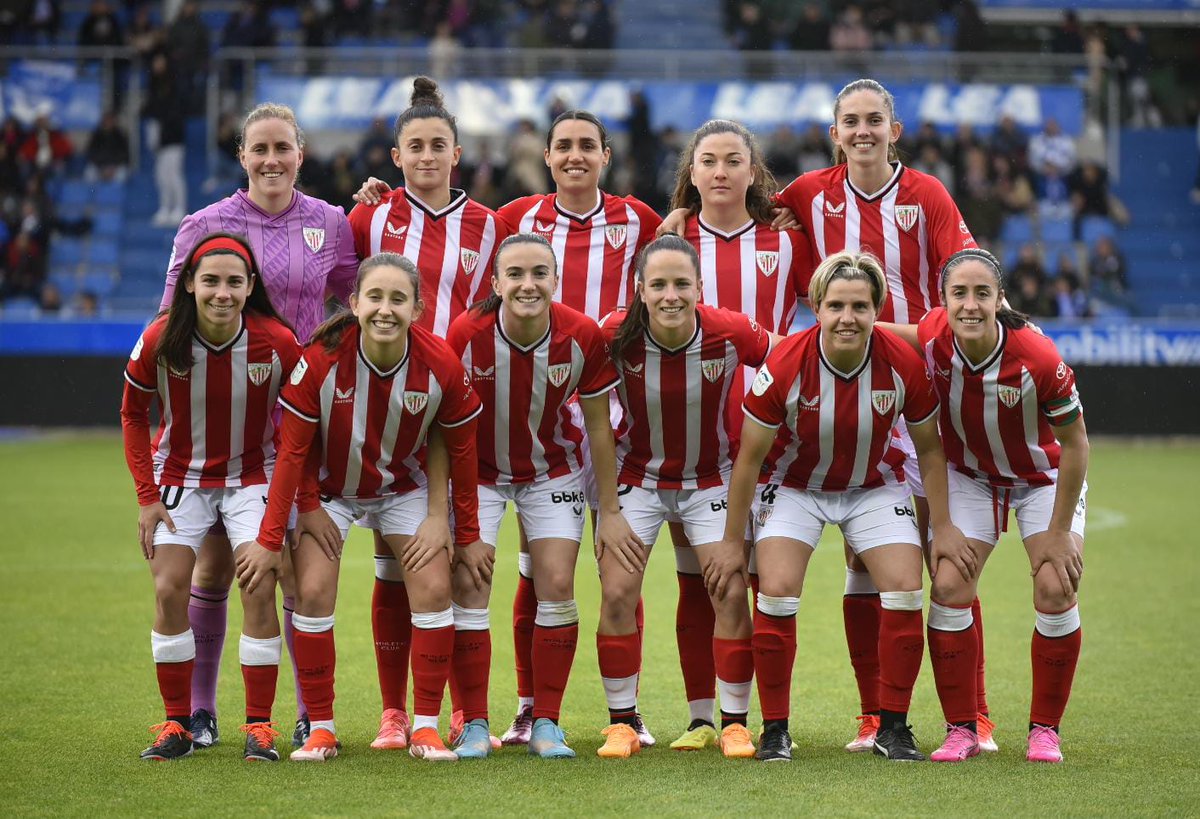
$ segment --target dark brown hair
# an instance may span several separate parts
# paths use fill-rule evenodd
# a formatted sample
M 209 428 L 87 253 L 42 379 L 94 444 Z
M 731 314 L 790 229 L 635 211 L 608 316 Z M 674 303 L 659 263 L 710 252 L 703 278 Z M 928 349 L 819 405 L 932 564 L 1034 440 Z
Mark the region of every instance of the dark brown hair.
M 957 252 L 948 257 L 942 266 L 939 276 L 939 289 L 944 304 L 948 276 L 952 269 L 967 261 L 973 260 L 981 263 L 990 269 L 994 277 L 998 293 L 1002 293 L 1004 289 L 1004 275 L 999 260 L 988 251 L 982 248 L 968 248 Z M 1020 329 L 1029 325 L 1028 316 L 1001 303 L 997 309 L 996 316 L 997 322 L 1010 329 Z
M 526 244 L 538 245 L 545 248 L 549 252 L 552 262 L 552 272 L 558 276 L 558 260 L 551 244 L 543 237 L 533 233 L 517 233 L 509 236 L 502 241 L 494 253 L 492 268 L 492 281 L 498 280 L 501 274 L 501 267 L 500 260 L 503 253 L 509 248 L 517 245 Z M 487 296 L 473 304 L 470 309 L 478 314 L 483 315 L 498 311 L 502 304 L 502 298 L 493 290 Z
M 624 350 L 649 330 L 649 315 L 648 310 L 639 292 L 635 292 L 632 302 L 627 309 L 627 314 L 617 332 L 611 345 L 612 357 L 618 362 L 622 360 Z M 640 283 L 644 281 L 645 270 L 651 256 L 661 251 L 674 251 L 684 253 L 691 261 L 697 283 L 701 280 L 699 255 L 691 244 L 675 233 L 665 233 L 644 247 L 639 255 L 636 264 L 636 280 Z
M 195 294 L 187 291 L 187 283 L 192 282 L 201 261 L 209 256 L 222 255 L 242 258 L 232 250 L 213 250 L 206 253 L 198 260 L 194 258 L 197 250 L 208 241 L 217 238 L 229 239 L 243 246 L 250 261 L 247 273 L 251 288 L 242 311 L 256 313 L 276 320 L 290 327 L 274 308 L 261 277 L 256 258 L 246 237 L 224 232 L 216 232 L 205 235 L 195 243 L 185 259 L 176 282 L 170 305 L 163 312 L 168 316 L 166 324 L 155 353 L 157 360 L 172 370 L 180 373 L 189 371 L 195 362 L 192 352 L 192 339 L 197 330 L 198 318 Z
M 413 81 L 413 89 L 410 99 L 410 106 L 397 117 L 394 127 L 394 143 L 399 145 L 403 129 L 408 124 L 416 119 L 435 118 L 440 119 L 447 123 L 453 134 L 454 144 L 458 144 L 458 133 L 456 119 L 444 106 L 444 100 L 436 82 L 431 77 L 419 76 Z
M 558 125 L 565 121 L 572 120 L 584 121 L 595 125 L 599 133 L 601 149 L 606 150 L 609 146 L 607 129 L 599 118 L 594 114 L 585 110 L 571 109 L 563 112 L 556 117 L 548 129 L 546 139 L 546 148 L 550 151 L 554 132 Z
M 703 139 L 714 134 L 731 133 L 741 138 L 746 145 L 750 155 L 750 162 L 754 172 L 754 178 L 746 193 L 746 207 L 751 217 L 758 223 L 770 223 L 773 219 L 773 197 L 778 189 L 778 184 L 764 161 L 763 153 L 754 135 L 742 124 L 731 120 L 713 119 L 703 124 L 693 135 L 685 148 L 680 154 L 676 176 L 676 186 L 670 204 L 671 209 L 686 208 L 691 216 L 697 214 L 703 209 L 700 193 L 691 180 L 691 171 L 696 150 Z
M 393 252 L 381 252 L 362 261 L 358 269 L 354 290 L 355 295 L 360 293 L 363 281 L 368 273 L 376 268 L 388 266 L 399 268 L 407 274 L 413 287 L 415 305 L 420 305 L 420 274 L 415 264 L 406 257 Z M 340 344 L 347 327 L 357 324 L 357 318 L 350 309 L 344 308 L 319 325 L 313 332 L 310 344 L 322 343 L 327 351 L 332 351 Z

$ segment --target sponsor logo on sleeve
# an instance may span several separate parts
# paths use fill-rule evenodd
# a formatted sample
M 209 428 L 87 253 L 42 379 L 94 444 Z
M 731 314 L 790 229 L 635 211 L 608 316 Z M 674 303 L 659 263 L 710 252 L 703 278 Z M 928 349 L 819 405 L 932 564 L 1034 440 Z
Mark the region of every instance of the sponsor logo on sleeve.
M 961 233 L 967 236 L 970 236 L 970 232 L 964 220 L 960 220 L 958 227 L 960 232 Z
M 610 225 L 605 227 L 605 235 L 608 242 L 613 249 L 618 249 L 624 245 L 627 235 L 627 225 Z
M 292 385 L 298 385 L 303 378 L 308 368 L 308 362 L 302 357 L 292 372 L 289 380 Z
M 325 240 L 325 230 L 322 228 L 313 228 L 305 227 L 303 230 L 303 236 L 305 243 L 311 251 L 315 253 L 320 251 L 324 244 Z
M 778 267 L 779 261 L 779 253 L 774 251 L 756 251 L 756 264 L 764 276 L 769 277 L 775 273 Z
M 725 372 L 725 358 L 702 360 L 701 366 L 702 373 L 705 379 L 711 383 L 716 383 Z
M 765 365 L 758 371 L 752 385 L 752 391 L 754 395 L 761 397 L 774 382 L 774 378 Z
M 896 396 L 896 391 L 892 390 L 878 390 L 872 392 L 872 404 L 876 412 L 882 416 L 886 415 L 890 413 L 895 404 Z
M 416 415 L 422 412 L 426 407 L 428 400 L 428 392 L 405 391 L 403 398 L 405 409 L 411 414 Z M 464 380 L 469 382 L 469 378 Z
M 144 338 L 140 336 L 132 351 L 130 357 L 130 361 L 137 361 L 139 358 L 144 345 Z
M 920 213 L 920 205 L 903 205 L 895 207 L 895 216 L 897 225 L 903 230 L 907 232 L 917 223 Z
M 560 387 L 566 382 L 570 375 L 572 366 L 571 363 L 564 363 L 549 366 L 547 372 L 549 381 L 556 387 Z
M 271 363 L 249 363 L 247 366 L 247 371 L 250 381 L 256 386 L 261 386 L 268 381 L 272 374 L 273 366 Z
M 1068 371 L 1067 366 L 1064 361 L 1060 361 L 1056 369 L 1055 374 L 1058 379 L 1062 379 L 1066 378 Z
M 997 385 L 997 393 L 1000 401 L 1007 407 L 1011 409 L 1020 401 L 1022 392 L 1020 388 L 1007 385 Z

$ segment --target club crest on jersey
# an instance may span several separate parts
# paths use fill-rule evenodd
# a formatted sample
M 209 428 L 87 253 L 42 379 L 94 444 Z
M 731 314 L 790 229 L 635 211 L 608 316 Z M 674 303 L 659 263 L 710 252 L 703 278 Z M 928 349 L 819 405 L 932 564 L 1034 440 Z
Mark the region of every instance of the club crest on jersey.
M 467 249 L 462 249 L 460 252 L 461 263 L 465 273 L 469 274 L 473 273 L 477 266 L 479 258 L 479 252 Z
M 325 230 L 321 228 L 306 228 L 303 229 L 303 237 L 306 244 L 312 252 L 316 253 L 323 247 L 325 239 Z
M 550 365 L 547 370 L 548 380 L 556 387 L 560 387 L 566 382 L 570 375 L 572 366 L 570 362 L 561 364 Z
M 306 360 L 301 358 L 292 372 L 289 380 L 292 385 L 298 385 L 301 381 L 308 368 L 308 364 Z
M 402 225 L 398 227 L 394 226 L 389 220 L 385 224 L 387 234 L 392 236 L 399 237 L 403 235 L 407 229 L 408 225 Z
M 886 390 L 884 391 L 872 391 L 872 404 L 877 413 L 883 416 L 891 412 L 896 400 L 896 391 L 892 390 Z
M 778 252 L 772 251 L 756 251 L 756 262 L 759 269 L 765 276 L 770 277 L 776 272 L 779 262 L 779 256 Z
M 725 372 L 725 358 L 718 359 L 702 360 L 701 365 L 702 373 L 706 380 L 712 383 L 716 383 Z
M 1004 385 L 997 385 L 997 393 L 1000 400 L 1005 406 L 1011 409 L 1020 401 L 1022 392 L 1019 387 Z
M 494 365 L 485 369 L 474 365 L 473 369 L 474 375 L 476 379 L 494 379 L 495 367 Z
M 903 230 L 907 232 L 917 223 L 920 211 L 920 205 L 904 205 L 895 207 L 895 214 L 896 222 Z
M 762 396 L 773 383 L 774 378 L 765 365 L 757 373 L 751 387 L 753 394 L 757 396 Z
M 802 393 L 798 395 L 798 399 L 801 409 L 808 411 L 818 411 L 820 406 L 820 393 L 814 395 L 811 399 L 806 397 Z
M 428 392 L 405 391 L 403 398 L 404 406 L 410 414 L 416 415 L 422 412 L 426 406 L 428 401 Z
M 611 225 L 605 227 L 605 235 L 608 242 L 613 249 L 618 249 L 624 245 L 627 235 L 627 225 Z
M 339 389 L 335 387 L 335 401 L 336 403 L 352 401 L 356 386 L 352 385 L 344 389 Z
M 261 386 L 269 379 L 272 373 L 273 365 L 270 363 L 249 363 L 247 366 L 247 371 L 250 381 L 256 386 Z
M 845 208 L 845 202 L 835 205 L 826 200 L 825 205 L 825 215 L 841 217 Z

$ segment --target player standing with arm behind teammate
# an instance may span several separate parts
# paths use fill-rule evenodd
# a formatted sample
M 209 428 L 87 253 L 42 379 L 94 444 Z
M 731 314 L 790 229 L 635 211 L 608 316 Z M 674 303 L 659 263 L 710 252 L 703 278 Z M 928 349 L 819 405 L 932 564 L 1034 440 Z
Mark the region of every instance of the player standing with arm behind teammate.
M 1036 617 L 1031 649 L 1033 687 L 1027 750 L 1028 761 L 1062 762 L 1059 729 L 1070 693 L 1082 643 L 1077 591 L 1082 573 L 1089 445 L 1074 377 L 1051 341 L 1030 327 L 1025 317 L 1004 306 L 1003 275 L 998 260 L 985 250 L 972 249 L 953 254 L 941 269 L 940 286 L 944 307 L 931 311 L 915 326 L 896 328 L 924 353 L 941 400 L 941 427 L 950 466 L 950 509 L 955 522 L 965 533 L 982 566 L 1007 527 L 1008 509 L 1013 508 L 1032 569 Z M 932 595 L 928 625 L 931 659 L 949 733 L 932 759 L 956 763 L 979 753 L 979 741 L 972 708 L 976 694 L 975 659 L 979 648 L 971 614 L 979 575 L 965 577 L 947 567 L 936 538 L 931 553 Z
M 409 107 L 395 121 L 392 160 L 403 171 L 405 187 L 376 196 L 374 204 L 365 204 L 362 197 L 349 216 L 358 253 L 362 259 L 387 250 L 412 260 L 419 271 L 426 309 L 414 319 L 416 325 L 444 339 L 451 322 L 486 292 L 496 247 L 508 231 L 493 211 L 467 197 L 465 191 L 450 188 L 451 173 L 461 157 L 456 119 L 446 108 L 436 82 L 426 77 L 415 78 Z M 375 534 L 376 578 L 372 601 L 372 624 L 383 709 L 379 732 L 371 747 L 378 749 L 400 749 L 407 746 L 410 726 L 406 703 L 410 640 L 410 607 L 400 568 L 386 544 Z M 468 650 L 478 624 L 463 622 L 463 650 Z M 457 738 L 457 723 L 452 727 L 451 740 Z
M 726 483 L 736 440 L 725 409 L 741 367 L 760 364 L 769 352 L 772 336 L 748 316 L 699 304 L 701 287 L 699 259 L 688 241 L 674 235 L 660 237 L 639 255 L 637 296 L 630 308 L 607 317 L 603 325 L 624 378 L 618 391 L 624 413 L 617 441 L 621 508 L 637 536 L 636 547 L 598 551 L 602 600 L 596 647 L 612 724 L 604 732 L 607 740 L 597 753 L 602 757 L 622 758 L 641 751 L 634 725 L 642 651 L 634 614 L 641 594 L 646 558 L 662 524 L 669 519 L 679 520 L 702 568 L 717 560 L 742 566 L 742 542 L 736 544 L 732 558 L 720 554 L 724 532 Z M 714 636 L 710 642 L 721 698 L 722 729 L 719 744 L 726 758 L 753 757 L 754 747 L 746 724 L 753 670 L 750 639 L 751 627 L 742 574 L 737 572 L 720 591 L 701 603 L 716 612 Z
M 142 759 L 168 760 L 192 754 L 191 696 L 197 644 L 188 620 L 189 585 L 200 548 L 211 526 L 220 518 L 239 559 L 251 545 L 264 513 L 263 497 L 275 459 L 273 414 L 281 385 L 301 357 L 293 332 L 273 308 L 247 241 L 229 234 L 205 235 L 180 263 L 182 286 L 174 291 L 169 308 L 144 331 L 129 359 L 121 414 L 126 456 L 140 502 L 139 538 L 154 579 L 157 609 L 152 635 L 152 648 L 166 716 L 153 745 L 142 752 Z M 246 760 L 278 761 L 272 715 L 282 642 L 274 599 L 277 562 L 262 576 L 241 585 L 244 616 L 239 652 L 246 691 Z M 153 396 L 158 399 L 161 428 L 151 444 L 149 410 Z
M 187 216 L 176 233 L 161 307 L 169 307 L 184 258 L 201 237 L 213 231 L 228 231 L 246 237 L 262 269 L 260 282 L 303 343 L 324 317 L 324 303 L 329 292 L 344 303 L 352 289 L 357 271 L 357 259 L 348 223 L 342 209 L 295 189 L 304 156 L 304 136 L 290 107 L 265 102 L 248 113 L 241 130 L 239 156 L 249 187 Z M 219 528 L 205 539 L 195 562 L 188 613 L 196 644 L 196 660 L 192 683 L 192 731 L 197 749 L 218 743 L 216 691 L 227 620 L 227 598 L 234 571 L 229 541 Z M 295 603 L 289 556 L 285 551 L 280 585 L 283 592 L 283 632 L 295 669 L 291 621 Z M 307 718 L 302 709 L 298 678 L 293 677 L 299 711 L 292 743 L 298 747 L 307 736 Z
M 754 504 L 755 539 L 760 580 L 754 615 L 754 662 L 765 726 L 757 757 L 768 762 L 791 760 L 789 724 L 791 678 L 796 649 L 796 617 L 808 563 L 826 523 L 837 524 L 881 590 L 882 613 L 879 642 L 881 715 L 874 752 L 895 761 L 924 761 L 907 723 L 907 714 L 922 655 L 922 553 L 905 482 L 904 454 L 893 445 L 893 431 L 902 416 L 908 421 L 928 493 L 936 542 L 968 577 L 974 574 L 974 557 L 962 533 L 952 526 L 947 505 L 946 462 L 938 435 L 937 400 L 922 362 L 900 338 L 874 326 L 875 317 L 885 301 L 887 285 L 880 265 L 872 256 L 844 251 L 823 260 L 809 286 L 819 325 L 783 340 L 757 374 L 745 404 L 746 421 L 731 479 L 724 544 L 726 554 L 742 541 L 742 520 Z M 716 564 L 705 573 L 710 588 L 720 592 L 741 567 Z
M 578 639 L 578 615 L 572 584 L 586 509 L 580 449 L 586 444 L 592 447 L 597 481 L 606 504 L 596 534 L 599 552 L 633 536 L 617 506 L 616 459 L 609 418 L 609 393 L 620 382 L 599 327 L 585 316 L 551 300 L 558 285 L 555 254 L 547 241 L 530 233 L 508 236 L 496 254 L 492 295 L 453 322 L 448 341 L 470 372 L 484 408 L 479 424 L 481 552 L 463 550 L 454 574 L 455 617 L 475 618 L 483 625 L 485 650 L 454 655 L 466 726 L 455 749 L 461 758 L 489 756 L 491 749 L 486 719 L 490 642 L 486 629 L 497 533 L 508 501 L 513 500 L 528 535 L 537 600 L 532 650 L 534 706 L 529 753 L 544 758 L 574 757 L 557 722 Z M 585 440 L 569 404 L 578 395 L 586 425 L 595 432 Z
M 268 508 L 252 559 L 239 562 L 239 577 L 256 574 L 282 546 L 284 521 L 295 497 L 306 522 L 294 556 L 300 601 L 295 615 L 297 658 L 312 731 L 305 745 L 291 755 L 294 761 L 322 761 L 338 754 L 333 714 L 335 653 L 333 629 L 341 549 L 352 522 L 363 516 L 393 550 L 411 595 L 415 720 L 408 748 L 412 756 L 436 761 L 457 759 L 438 736 L 438 717 L 454 645 L 454 626 L 451 605 L 447 482 L 452 478 L 458 548 L 477 548 L 475 419 L 481 408 L 460 363 L 444 342 L 412 324 L 421 307 L 418 271 L 408 259 L 384 252 L 362 262 L 350 309 L 320 326 L 280 398 L 286 409 L 278 469 L 271 485 Z M 426 442 L 435 424 L 451 455 Z M 321 501 L 316 501 L 319 468 Z

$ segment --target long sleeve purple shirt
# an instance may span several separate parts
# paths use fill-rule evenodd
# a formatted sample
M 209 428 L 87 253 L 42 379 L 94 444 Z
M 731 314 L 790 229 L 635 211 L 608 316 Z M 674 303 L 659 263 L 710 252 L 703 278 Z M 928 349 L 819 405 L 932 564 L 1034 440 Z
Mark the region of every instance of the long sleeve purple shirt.
M 244 189 L 186 217 L 176 235 L 166 277 L 162 306 L 169 305 L 183 262 L 196 243 L 208 233 L 222 231 L 247 236 L 258 262 L 267 291 L 275 307 L 292 326 L 301 342 L 307 341 L 324 316 L 324 303 L 327 291 L 345 303 L 353 289 L 357 273 L 358 261 L 350 226 L 343 209 L 297 191 L 289 207 L 275 215 L 269 214 L 253 203 Z

